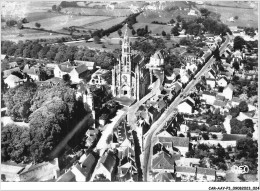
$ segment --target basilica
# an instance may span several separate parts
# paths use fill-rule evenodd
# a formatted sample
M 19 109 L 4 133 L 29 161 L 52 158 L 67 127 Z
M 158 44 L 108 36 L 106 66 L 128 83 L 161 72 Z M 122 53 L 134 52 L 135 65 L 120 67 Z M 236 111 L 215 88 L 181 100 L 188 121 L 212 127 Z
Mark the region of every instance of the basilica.
M 121 97 L 127 98 L 138 101 L 147 94 L 148 90 L 148 86 L 150 85 L 150 80 L 149 71 L 146 67 L 146 64 L 144 60 L 144 57 L 139 54 L 133 53 L 131 49 L 129 37 L 127 27 L 123 38 L 122 45 L 122 53 L 120 57 L 114 67 L 112 71 L 112 84 L 111 89 L 114 97 L 123 98 Z

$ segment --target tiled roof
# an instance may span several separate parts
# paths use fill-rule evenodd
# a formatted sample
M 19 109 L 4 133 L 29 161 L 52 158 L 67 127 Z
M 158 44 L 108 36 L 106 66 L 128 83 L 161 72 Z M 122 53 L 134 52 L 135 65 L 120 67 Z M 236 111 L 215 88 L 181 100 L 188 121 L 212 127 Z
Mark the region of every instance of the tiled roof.
M 226 102 L 219 100 L 215 100 L 213 104 L 214 106 L 218 106 L 223 107 L 226 105 Z
M 225 99 L 225 97 L 221 95 L 216 95 L 216 99 L 219 100 L 224 101 Z
M 233 97 L 231 101 L 233 102 L 237 102 L 240 103 L 241 101 L 239 97 Z
M 74 68 L 74 67 L 66 65 L 60 65 L 62 64 L 58 65 L 59 69 L 63 72 L 70 73 Z
M 174 170 L 174 168 L 175 160 L 169 156 L 169 155 L 162 151 L 153 156 L 152 163 L 153 169 L 163 169 Z
M 101 165 L 102 163 L 104 167 L 111 173 L 113 170 L 116 163 L 116 159 L 114 155 L 111 151 L 108 151 L 107 153 L 102 156 L 101 161 Z
M 87 66 L 83 64 L 75 68 L 76 72 L 79 74 L 81 74 L 88 70 L 88 66 Z
M 162 50 L 157 50 L 159 51 L 156 51 L 154 55 L 152 57 L 156 59 L 164 59 L 166 57 L 166 53 Z
M 171 182 L 169 181 L 174 179 L 171 173 L 159 173 L 155 175 L 155 180 L 159 182 Z
M 229 89 L 231 89 L 233 92 L 234 87 L 230 82 L 224 89 L 224 90 Z
M 18 67 L 14 68 L 8 70 L 4 70 L 3 73 L 3 78 L 7 78 L 8 76 L 12 74 L 12 72 L 19 71 L 20 71 L 20 68 Z
M 172 142 L 174 147 L 188 147 L 189 145 L 189 138 L 185 137 L 171 137 L 173 138 L 165 137 L 157 137 L 159 138 L 159 142 L 163 143 L 164 142 Z
M 216 172 L 216 170 L 214 169 L 207 168 L 197 167 L 197 174 L 201 174 L 205 175 L 203 174 L 208 175 L 215 176 Z
M 176 173 L 193 173 L 195 176 L 196 168 L 194 167 L 188 167 L 180 166 L 176 166 Z
M 95 165 L 96 159 L 93 154 L 92 155 L 91 153 L 87 155 L 86 159 L 82 162 L 82 166 L 87 172 L 91 171 L 91 168 L 92 170 L 94 163 Z
M 95 63 L 95 62 L 86 61 L 74 60 L 74 63 L 87 66 L 88 67 L 93 67 Z
M 71 182 L 75 181 L 75 176 L 70 169 L 69 171 L 62 175 L 57 179 L 57 182 Z
M 158 103 L 158 109 L 161 110 L 166 107 L 166 104 L 164 100 L 160 100 Z
M 216 96 L 216 93 L 211 92 L 207 91 L 203 91 L 203 94 L 207 95 Z
M 246 135 L 240 134 L 223 134 L 222 141 L 231 141 L 236 140 L 236 141 L 241 139 L 246 138 Z

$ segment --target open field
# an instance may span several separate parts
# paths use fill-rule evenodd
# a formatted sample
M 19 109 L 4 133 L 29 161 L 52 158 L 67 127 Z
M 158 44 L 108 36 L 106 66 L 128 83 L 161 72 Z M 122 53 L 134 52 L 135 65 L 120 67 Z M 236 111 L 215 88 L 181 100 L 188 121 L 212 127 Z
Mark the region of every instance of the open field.
M 171 33 L 170 32 L 173 27 L 173 26 L 164 25 L 154 24 L 146 23 L 148 24 L 144 23 L 137 23 L 133 26 L 136 31 L 139 28 L 144 28 L 146 24 L 148 27 L 148 31 L 152 31 L 152 34 L 157 34 L 157 32 L 160 36 L 163 30 L 164 31 L 167 33 Z
M 221 21 L 229 26 L 237 26 L 250 27 L 254 27 L 258 26 L 258 13 L 256 9 L 249 9 L 237 8 L 225 7 L 213 6 L 203 5 L 199 5 L 198 8 L 205 8 L 209 10 L 213 11 L 220 14 L 221 16 Z M 234 22 L 230 22 L 226 20 L 230 18 L 231 17 L 235 17 L 233 16 L 237 16 L 240 18 Z
M 222 6 L 226 6 L 236 8 L 250 8 L 255 5 L 252 4 L 252 3 L 240 1 L 212 1 L 210 2 L 206 2 L 206 5 Z
M 77 8 L 72 7 L 68 8 L 64 8 L 60 11 L 67 14 L 80 15 L 85 15 L 96 16 L 94 15 L 101 16 L 115 16 L 115 17 L 119 16 L 119 17 L 123 16 L 127 16 L 131 14 L 133 12 L 129 9 L 103 9 L 85 8 Z
M 26 20 L 27 18 L 28 22 L 32 22 L 36 21 L 50 18 L 60 16 L 60 14 L 58 13 L 50 12 L 46 13 L 48 12 L 31 12 L 26 15 Z
M 106 29 L 114 25 L 118 24 L 126 19 L 126 17 L 119 17 L 117 18 L 113 18 L 109 20 L 103 21 L 105 22 L 101 21 L 97 23 L 91 24 L 93 23 L 88 24 L 82 27 L 89 29 Z
M 98 21 L 103 20 L 108 18 L 109 17 L 101 16 L 83 16 L 65 15 L 61 15 L 59 16 L 36 21 L 41 24 L 41 28 L 52 30 L 60 30 L 64 27 L 75 26 L 81 26 L 89 23 Z M 30 27 L 35 27 L 35 23 L 37 22 L 32 22 L 27 24 L 26 24 L 23 26 Z

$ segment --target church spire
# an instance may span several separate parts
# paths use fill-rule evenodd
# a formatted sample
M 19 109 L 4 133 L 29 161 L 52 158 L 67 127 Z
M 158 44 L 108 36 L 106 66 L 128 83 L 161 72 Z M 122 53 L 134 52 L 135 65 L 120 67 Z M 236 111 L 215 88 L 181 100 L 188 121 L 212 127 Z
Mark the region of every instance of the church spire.
M 129 43 L 129 39 L 128 32 L 127 27 L 128 29 L 128 24 L 126 22 L 126 28 L 124 36 L 124 41 L 125 45 L 127 43 Z

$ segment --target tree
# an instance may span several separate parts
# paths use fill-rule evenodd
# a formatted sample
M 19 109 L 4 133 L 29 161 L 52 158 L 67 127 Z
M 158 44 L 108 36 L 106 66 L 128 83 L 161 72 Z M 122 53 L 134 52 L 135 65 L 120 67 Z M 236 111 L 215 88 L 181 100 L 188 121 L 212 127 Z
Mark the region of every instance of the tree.
M 203 133 L 202 136 L 203 139 L 205 140 L 209 140 L 209 137 L 207 133 Z
M 36 21 L 35 26 L 38 28 L 42 27 L 41 26 L 41 24 L 37 22 Z
M 191 42 L 188 38 L 184 37 L 185 38 L 181 38 L 179 44 L 182 45 L 190 45 L 191 43 Z
M 169 22 L 170 24 L 174 24 L 175 22 L 174 18 L 173 20 L 172 18 Z
M 239 20 L 237 19 L 240 17 L 236 16 L 234 18 L 235 20 Z
M 176 26 L 171 29 L 171 33 L 175 36 L 179 36 L 179 34 L 178 27 Z
M 70 85 L 71 83 L 71 78 L 69 74 L 66 74 L 62 76 L 63 80 L 66 85 Z
M 200 11 L 202 16 L 207 17 L 209 16 L 210 12 L 209 10 L 205 8 L 201 8 Z
M 119 36 L 123 35 L 122 34 L 122 32 L 120 28 L 118 31 L 117 31 Z
M 238 71 L 240 68 L 239 63 L 236 61 L 234 61 L 233 64 L 234 69 Z
M 206 144 L 200 144 L 196 147 L 200 150 L 207 151 L 209 150 L 209 146 Z
M 37 85 L 35 83 L 29 82 L 27 82 L 14 88 L 10 89 L 5 93 L 3 98 L 7 107 L 7 111 L 8 115 L 12 117 L 15 120 L 27 120 L 31 112 L 29 109 L 31 105 L 31 102 L 35 93 L 37 89 Z M 22 107 L 23 107 L 23 109 L 19 109 Z
M 101 37 L 95 36 L 93 38 L 95 43 L 98 44 L 100 44 L 101 43 L 100 38 Z
M 240 36 L 236 36 L 234 39 L 234 43 L 233 46 L 234 50 L 242 50 L 244 44 L 245 45 L 246 44 L 245 40 Z
M 218 138 L 216 134 L 212 134 L 212 138 L 215 139 L 217 139 Z
M 182 18 L 179 14 L 176 18 L 177 21 L 180 22 L 182 21 Z
M 253 119 L 246 119 L 243 121 L 244 125 L 245 126 L 251 130 L 251 133 L 255 132 L 254 131 L 254 124 L 252 120 Z
M 133 28 L 132 30 L 132 34 L 133 36 L 137 33 L 136 32 Z
M 163 29 L 162 34 L 162 36 L 166 36 L 166 33 Z
M 242 112 L 247 112 L 248 110 L 248 105 L 246 101 L 241 101 L 238 106 L 238 107 L 241 113 Z
M 22 28 L 23 30 L 23 25 L 20 21 L 18 24 L 17 22 L 17 28 L 21 30 Z
M 53 11 L 56 11 L 57 9 L 57 5 L 53 5 L 52 8 Z
M 232 118 L 234 118 L 238 116 L 240 111 L 239 107 L 233 107 L 235 108 L 231 108 L 229 112 L 230 114 L 231 116 L 232 114 Z

